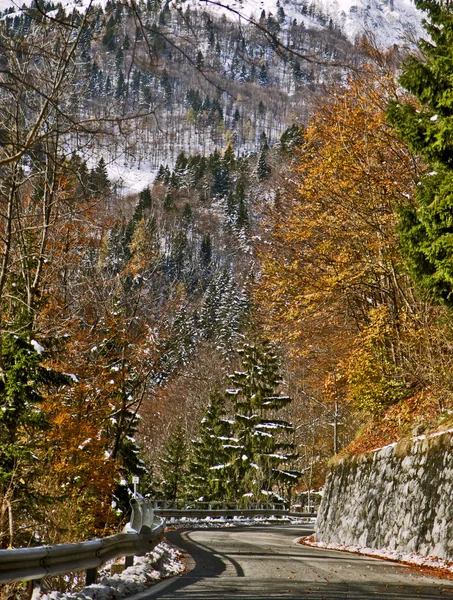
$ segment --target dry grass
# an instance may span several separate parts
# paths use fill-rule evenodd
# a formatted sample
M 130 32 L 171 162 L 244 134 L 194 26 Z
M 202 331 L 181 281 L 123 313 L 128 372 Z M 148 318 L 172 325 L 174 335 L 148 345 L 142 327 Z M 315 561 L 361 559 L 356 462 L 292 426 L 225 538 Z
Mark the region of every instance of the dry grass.
M 340 457 L 365 453 L 395 442 L 401 442 L 406 439 L 424 433 L 431 433 L 449 428 L 453 423 L 453 417 L 449 412 L 439 416 L 438 402 L 425 392 L 420 392 L 410 398 L 406 399 L 391 407 L 379 420 L 375 420 L 367 425 L 349 445 L 340 453 Z

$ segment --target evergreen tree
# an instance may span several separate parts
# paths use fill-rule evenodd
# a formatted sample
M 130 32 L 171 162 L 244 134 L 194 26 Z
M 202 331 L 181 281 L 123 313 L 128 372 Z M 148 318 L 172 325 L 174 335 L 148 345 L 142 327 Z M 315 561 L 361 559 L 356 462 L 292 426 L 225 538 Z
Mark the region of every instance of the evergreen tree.
M 152 209 L 152 202 L 153 204 L 151 193 L 149 187 L 147 187 L 140 191 L 138 195 L 138 202 L 134 216 L 135 221 L 139 221 L 143 216 L 144 211 Z
M 189 156 L 187 165 L 188 175 L 188 185 L 191 186 L 198 187 L 205 173 L 207 165 L 207 161 L 205 157 L 199 155 Z
M 173 86 L 170 78 L 166 69 L 164 69 L 161 76 L 160 83 L 165 95 L 165 99 L 168 105 L 171 106 L 173 99 Z
M 303 78 L 303 72 L 301 68 L 301 64 L 299 58 L 296 58 L 296 59 L 293 64 L 293 75 L 296 82 L 300 82 Z
M 27 511 L 36 499 L 31 496 L 31 484 L 39 474 L 40 464 L 36 455 L 45 440 L 46 432 L 49 427 L 48 416 L 41 408 L 49 390 L 72 384 L 70 376 L 59 373 L 42 365 L 42 355 L 43 350 L 37 342 L 18 335 L 4 335 L 1 346 L 2 364 L 0 383 L 0 496 L 4 502 L 8 501 L 11 518 L 14 511 Z M 14 539 L 15 533 L 13 529 L 9 531 L 9 544 L 21 544 L 30 543 L 29 533 L 26 539 Z
M 201 70 L 204 66 L 204 59 L 203 54 L 200 49 L 197 53 L 196 60 L 195 65 L 196 63 L 196 68 Z
M 211 390 L 210 401 L 200 425 L 198 436 L 193 442 L 189 466 L 189 487 L 190 495 L 195 499 L 207 501 L 222 501 L 234 498 L 235 492 L 231 479 L 233 475 L 229 462 L 230 452 L 228 448 L 235 441 L 231 439 L 231 422 L 225 418 L 225 398 L 217 385 Z
M 212 155 L 208 158 L 208 167 L 212 177 L 212 182 L 211 189 L 213 196 L 220 197 L 226 197 L 229 191 L 231 183 L 230 173 L 229 169 L 216 149 Z
M 211 264 L 212 258 L 212 239 L 210 233 L 205 233 L 201 241 L 200 253 L 200 257 L 201 263 L 203 270 L 208 269 Z
M 114 51 L 115 47 L 116 37 L 115 38 L 116 30 L 116 24 L 114 18 L 110 17 L 107 22 L 105 27 L 105 31 L 102 38 L 102 42 L 106 47 L 110 51 Z
M 118 70 L 121 66 L 123 62 L 124 58 L 124 54 L 123 49 L 119 45 L 115 58 L 116 67 Z
M 246 497 L 253 497 L 258 500 L 264 497 L 270 499 L 278 497 L 277 490 L 282 490 L 285 486 L 292 487 L 297 481 L 299 473 L 290 468 L 291 461 L 297 457 L 290 436 L 294 429 L 288 421 L 273 419 L 273 414 L 291 402 L 290 397 L 278 394 L 278 389 L 281 383 L 278 358 L 270 344 L 266 342 L 253 345 L 245 344 L 239 351 L 243 368 L 229 376 L 233 387 L 225 391 L 232 399 L 235 412 L 234 436 L 237 440 L 237 448 L 233 459 L 236 473 L 236 482 L 239 494 Z
M 126 83 L 124 75 L 122 70 L 120 70 L 118 78 L 117 85 L 115 93 L 115 97 L 117 100 L 121 100 L 124 98 L 126 91 Z
M 267 67 L 265 62 L 263 62 L 260 67 L 260 69 L 258 77 L 258 83 L 263 86 L 267 86 L 269 83 L 269 77 Z
M 89 188 L 90 192 L 94 195 L 99 194 L 105 194 L 109 192 L 111 187 L 110 181 L 108 177 L 107 168 L 105 161 L 103 157 L 101 157 L 98 162 L 97 166 L 90 172 L 89 179 Z
M 112 85 L 110 75 L 108 75 L 106 79 L 105 87 L 104 89 L 105 93 L 107 96 L 111 95 L 112 91 Z
M 416 195 L 418 206 L 405 205 L 400 210 L 399 232 L 402 251 L 409 270 L 416 282 L 432 302 L 444 304 L 453 308 L 453 108 L 452 80 L 453 76 L 452 38 L 453 34 L 453 9 L 449 3 L 439 3 L 433 0 L 417 0 L 415 5 L 426 13 L 425 29 L 429 35 L 429 40 L 420 40 L 419 46 L 424 58 L 412 56 L 406 61 L 400 81 L 402 85 L 416 96 L 422 105 L 421 110 L 412 103 L 402 104 L 394 102 L 389 106 L 388 118 L 412 149 L 423 157 L 430 167 L 419 183 Z
M 267 178 L 270 172 L 270 168 L 267 163 L 267 148 L 263 145 L 260 151 L 257 166 L 257 171 L 256 169 L 257 175 L 259 180 L 263 180 Z
M 182 186 L 184 176 L 185 176 L 188 163 L 188 160 L 183 150 L 178 155 L 176 161 L 172 177 L 170 181 L 171 187 L 174 187 L 176 190 Z
M 292 152 L 296 148 L 302 145 L 304 137 L 304 132 L 303 128 L 295 124 L 293 124 L 285 130 L 282 134 L 280 138 L 280 148 L 283 153 L 288 154 Z
M 245 294 L 240 292 L 230 269 L 226 268 L 216 275 L 210 283 L 204 296 L 200 314 L 200 325 L 203 336 L 207 339 L 216 339 L 218 345 L 228 352 L 237 346 L 245 323 L 248 310 L 248 304 Z
M 163 202 L 163 207 L 165 211 L 169 211 L 173 209 L 174 205 L 174 199 L 172 193 L 168 192 L 165 196 Z
M 175 279 L 182 278 L 186 266 L 190 259 L 187 233 L 183 230 L 179 230 L 173 238 L 171 245 L 170 262 L 172 275 Z
M 182 221 L 184 225 L 184 226 L 189 227 L 193 222 L 193 214 L 191 206 L 189 202 L 186 202 L 183 208 L 182 213 Z
M 187 467 L 187 446 L 185 437 L 185 433 L 180 423 L 178 423 L 172 432 L 164 449 L 164 454 L 160 464 L 165 478 L 162 485 L 165 499 L 170 502 L 174 502 L 184 496 L 184 492 Z
M 245 186 L 243 180 L 239 179 L 236 185 L 235 192 L 237 206 L 237 210 L 236 225 L 239 229 L 247 229 L 249 224 L 248 219 L 248 210 L 246 197 L 245 192 Z

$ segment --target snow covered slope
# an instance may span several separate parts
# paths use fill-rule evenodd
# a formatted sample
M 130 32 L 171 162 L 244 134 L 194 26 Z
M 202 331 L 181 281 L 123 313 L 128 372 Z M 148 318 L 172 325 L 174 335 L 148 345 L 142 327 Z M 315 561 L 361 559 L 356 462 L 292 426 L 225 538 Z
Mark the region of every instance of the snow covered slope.
M 365 34 L 371 35 L 380 48 L 391 47 L 395 44 L 402 45 L 412 44 L 423 35 L 422 20 L 422 13 L 416 9 L 413 0 L 232 0 L 177 0 L 177 5 L 197 4 L 208 10 L 234 19 L 238 18 L 236 11 L 248 18 L 259 19 L 264 9 L 267 17 L 270 13 L 277 19 L 279 5 L 284 10 L 285 18 L 284 27 L 292 23 L 295 18 L 299 24 L 303 22 L 308 27 L 321 29 L 332 24 L 340 28 L 351 41 Z M 91 0 L 62 0 L 63 7 L 70 9 L 76 6 L 83 10 Z M 12 6 L 19 8 L 23 3 L 16 0 L 0 0 L 0 11 Z M 106 0 L 93 0 L 93 4 L 105 5 Z M 31 4 L 33 0 L 26 0 L 25 4 Z
M 379 45 L 383 47 L 389 47 L 395 44 L 402 45 L 408 42 L 412 42 L 422 36 L 424 31 L 421 24 L 422 20 L 422 13 L 416 9 L 412 0 L 319 0 L 323 6 L 325 12 L 332 16 L 334 23 L 338 24 L 351 41 L 365 33 L 371 34 Z
M 307 27 L 326 27 L 330 23 L 340 28 L 347 37 L 352 41 L 365 34 L 372 36 L 377 44 L 382 48 L 388 48 L 395 44 L 402 45 L 412 44 L 423 35 L 422 14 L 415 6 L 413 0 L 235 0 L 231 2 L 227 0 L 195 0 L 210 10 L 219 11 L 227 15 L 234 16 L 226 7 L 230 7 L 247 17 L 251 17 L 258 21 L 263 9 L 267 15 L 271 14 L 276 18 L 279 5 L 283 8 L 286 18 L 286 24 L 291 23 L 295 18 L 299 24 L 302 20 Z M 225 8 L 220 8 L 218 4 L 224 4 Z M 321 15 L 328 19 L 319 19 Z

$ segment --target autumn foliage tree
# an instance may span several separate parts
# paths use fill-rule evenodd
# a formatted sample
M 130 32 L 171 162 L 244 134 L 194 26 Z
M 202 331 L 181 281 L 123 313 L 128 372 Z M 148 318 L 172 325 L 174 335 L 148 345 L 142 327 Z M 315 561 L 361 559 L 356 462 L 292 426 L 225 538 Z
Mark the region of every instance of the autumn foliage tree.
M 303 366 L 300 370 L 305 387 L 320 402 L 324 397 L 326 376 L 338 381 L 338 370 L 347 377 L 347 393 L 342 392 L 342 397 L 351 399 L 368 413 L 376 413 L 408 394 L 407 357 L 403 340 L 409 316 L 415 311 L 413 293 L 398 251 L 395 207 L 412 196 L 418 167 L 414 157 L 386 120 L 386 106 L 397 94 L 391 56 L 376 55 L 359 73 L 351 75 L 346 88 L 332 92 L 309 121 L 290 177 L 296 183 L 269 211 L 268 229 L 270 236 L 260 248 L 262 271 L 256 290 L 256 297 L 266 325 L 275 338 L 291 346 L 293 354 Z

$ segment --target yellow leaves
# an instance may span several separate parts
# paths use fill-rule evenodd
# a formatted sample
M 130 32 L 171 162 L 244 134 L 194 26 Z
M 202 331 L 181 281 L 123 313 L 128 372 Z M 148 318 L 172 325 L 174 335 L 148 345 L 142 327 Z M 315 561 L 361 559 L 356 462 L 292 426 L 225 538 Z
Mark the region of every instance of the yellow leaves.
M 157 258 L 158 254 L 154 245 L 153 238 L 144 218 L 142 218 L 137 224 L 129 247 L 132 256 L 126 267 L 127 274 L 128 274 L 134 277 L 141 273 L 152 261 L 153 257 Z
M 310 361 L 309 371 L 322 373 L 317 385 L 319 390 L 323 389 L 325 373 L 331 371 L 352 352 L 357 369 L 354 374 L 349 366 L 348 374 L 356 378 L 358 390 L 369 374 L 369 389 L 373 399 L 383 392 L 390 400 L 398 395 L 392 384 L 399 356 L 390 347 L 398 341 L 391 341 L 400 313 L 406 311 L 405 278 L 399 275 L 395 208 L 401 198 L 412 195 L 415 163 L 407 150 L 396 137 L 386 121 L 385 110 L 388 98 L 396 94 L 394 78 L 384 63 L 371 65 L 352 77 L 341 94 L 332 95 L 320 107 L 308 124 L 292 177 L 297 180 L 294 193 L 282 200 L 267 225 L 271 230 L 271 243 L 261 246 L 262 271 L 256 294 L 263 318 L 276 338 L 293 341 L 293 352 Z M 272 323 L 265 315 L 271 315 Z

